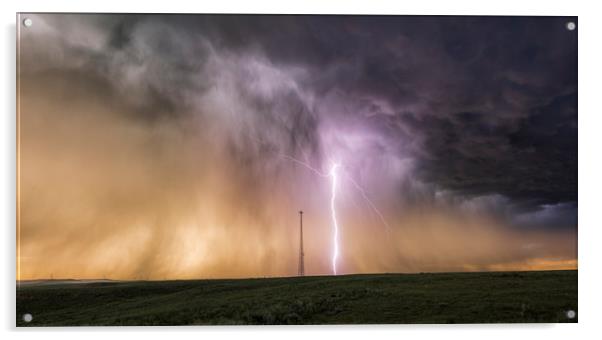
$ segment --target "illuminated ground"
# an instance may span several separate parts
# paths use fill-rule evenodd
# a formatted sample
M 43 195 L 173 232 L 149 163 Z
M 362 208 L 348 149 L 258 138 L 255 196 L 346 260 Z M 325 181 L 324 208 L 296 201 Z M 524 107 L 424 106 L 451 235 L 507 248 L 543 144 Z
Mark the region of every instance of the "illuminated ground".
M 567 310 L 577 311 L 577 271 L 552 271 L 548 272 L 449 273 L 441 274 L 389 274 L 231 280 L 104 282 L 42 282 L 23 284 L 17 289 L 17 326 L 118 325 L 294 324 L 415 323 L 457 323 L 576 322 L 578 318 L 568 319 Z M 25 323 L 21 318 L 27 312 L 33 316 L 31 323 Z

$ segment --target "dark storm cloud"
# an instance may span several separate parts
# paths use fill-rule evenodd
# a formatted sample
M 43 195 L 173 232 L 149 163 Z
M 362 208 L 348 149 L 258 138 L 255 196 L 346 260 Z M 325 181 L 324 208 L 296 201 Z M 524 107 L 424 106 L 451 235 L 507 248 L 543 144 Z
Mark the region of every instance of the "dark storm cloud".
M 575 18 L 433 17 L 293 17 L 247 17 L 241 20 L 234 17 L 214 17 L 209 26 L 222 28 L 221 42 L 231 47 L 258 46 L 276 62 L 302 65 L 316 69 L 320 75 L 312 79 L 310 86 L 320 93 L 341 90 L 356 109 L 354 113 L 368 116 L 366 124 L 381 124 L 393 138 L 403 136 L 418 164 L 418 177 L 447 189 L 470 195 L 500 194 L 519 201 L 523 208 L 576 200 L 577 186 L 577 85 L 576 72 L 577 58 L 576 33 L 565 29 L 566 22 Z
M 234 54 L 258 53 L 277 66 L 302 67 L 313 74 L 297 81 L 304 90 L 325 97 L 335 92 L 350 109 L 344 114 L 358 117 L 366 124 L 376 127 L 393 143 L 403 140 L 399 153 L 413 157 L 417 165 L 415 179 L 469 196 L 498 194 L 509 197 L 524 208 L 576 200 L 577 184 L 576 33 L 566 30 L 565 25 L 570 18 L 489 17 L 253 16 L 210 15 L 136 16 L 125 15 L 108 18 L 96 17 L 98 24 L 110 33 L 98 55 L 90 55 L 91 68 L 102 74 L 146 66 L 132 83 L 137 90 L 130 95 L 144 117 L 174 114 L 191 105 L 188 93 L 209 91 L 213 83 L 190 76 L 204 67 L 209 55 L 216 50 Z M 285 126 L 293 148 L 312 140 L 317 124 L 312 107 L 294 92 L 276 99 L 241 92 L 258 111 L 278 112 L 287 107 L 292 121 Z M 263 115 L 263 119 L 278 126 L 278 116 Z
M 420 177 L 449 189 L 475 195 L 497 193 L 513 198 L 541 204 L 576 200 L 577 152 L 576 71 L 577 59 L 576 34 L 565 29 L 565 23 L 571 18 L 437 17 L 305 17 L 301 16 L 263 17 L 242 17 L 223 16 L 208 18 L 202 28 L 210 28 L 215 38 L 230 49 L 258 47 L 276 62 L 310 67 L 322 72 L 307 85 L 319 92 L 343 91 L 358 109 L 353 114 L 362 114 L 381 122 L 385 129 L 398 124 L 390 133 L 408 135 L 413 141 L 413 153 L 418 159 Z

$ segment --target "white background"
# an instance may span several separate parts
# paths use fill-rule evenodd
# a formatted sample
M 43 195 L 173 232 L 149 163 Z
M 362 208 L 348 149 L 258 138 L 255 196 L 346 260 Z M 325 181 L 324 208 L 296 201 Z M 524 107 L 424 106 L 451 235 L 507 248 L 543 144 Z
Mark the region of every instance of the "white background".
M 298 1 L 294 2 L 258 0 L 246 1 L 221 0 L 208 2 L 198 1 L 126 1 L 122 0 L 78 1 L 57 0 L 43 1 L 6 1 L 2 2 L 0 35 L 2 51 L 0 55 L 1 79 L 0 102 L 3 108 L 0 124 L 0 189 L 1 256 L 0 267 L 0 332 L 9 339 L 31 339 L 41 337 L 45 339 L 104 339 L 108 337 L 158 339 L 166 337 L 189 338 L 302 339 L 313 339 L 317 336 L 356 339 L 368 337 L 390 338 L 463 339 L 519 339 L 523 338 L 570 339 L 600 337 L 602 321 L 600 308 L 602 285 L 600 272 L 602 240 L 600 185 L 602 144 L 601 115 L 599 103 L 602 98 L 601 73 L 602 11 L 596 1 L 557 1 L 499 0 L 495 1 L 443 0 L 394 1 L 374 0 Z M 15 15 L 16 11 L 27 12 L 139 12 L 224 13 L 298 13 L 484 15 L 578 15 L 579 53 L 579 284 L 579 324 L 466 325 L 309 326 L 233 327 L 128 327 L 37 329 L 15 329 L 15 182 L 16 174 L 15 65 Z

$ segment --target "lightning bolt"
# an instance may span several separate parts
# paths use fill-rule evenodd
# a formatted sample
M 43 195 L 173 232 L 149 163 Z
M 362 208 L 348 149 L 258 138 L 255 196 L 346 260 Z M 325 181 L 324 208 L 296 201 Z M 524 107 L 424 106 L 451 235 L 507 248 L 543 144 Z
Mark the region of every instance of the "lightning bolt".
M 333 274 L 337 275 L 336 265 L 339 253 L 338 236 L 338 223 L 337 218 L 335 201 L 336 197 L 337 181 L 337 171 L 336 171 L 339 166 L 339 164 L 334 163 L 331 168 L 330 172 L 331 182 L 331 212 L 333 228 L 333 247 L 332 266 Z
M 331 194 L 330 205 L 332 224 L 333 236 L 332 270 L 334 275 L 337 275 L 337 271 L 336 266 L 339 255 L 339 229 L 336 211 L 336 197 L 338 181 L 338 175 L 337 170 L 341 165 L 334 162 L 330 169 L 329 173 L 325 173 L 300 160 L 284 154 L 280 154 L 280 156 L 288 160 L 304 167 L 321 177 L 330 178 L 331 182 Z M 375 204 L 370 200 L 365 190 L 346 172 L 345 173 L 347 178 L 361 195 L 364 200 L 377 216 L 386 228 L 387 232 L 391 230 L 383 215 L 377 208 Z

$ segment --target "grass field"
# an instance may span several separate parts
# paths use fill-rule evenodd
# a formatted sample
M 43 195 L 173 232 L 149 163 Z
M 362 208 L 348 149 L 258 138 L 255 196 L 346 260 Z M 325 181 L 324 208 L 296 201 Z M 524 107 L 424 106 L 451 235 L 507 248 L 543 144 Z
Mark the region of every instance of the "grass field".
M 568 319 L 567 310 L 577 311 L 577 271 L 549 271 L 544 272 L 447 273 L 435 274 L 387 274 L 227 280 L 76 282 L 44 282 L 21 284 L 16 293 L 17 326 L 126 325 L 304 324 L 457 323 L 575 322 L 578 318 Z M 34 316 L 31 322 L 25 323 L 22 318 L 26 312 Z

